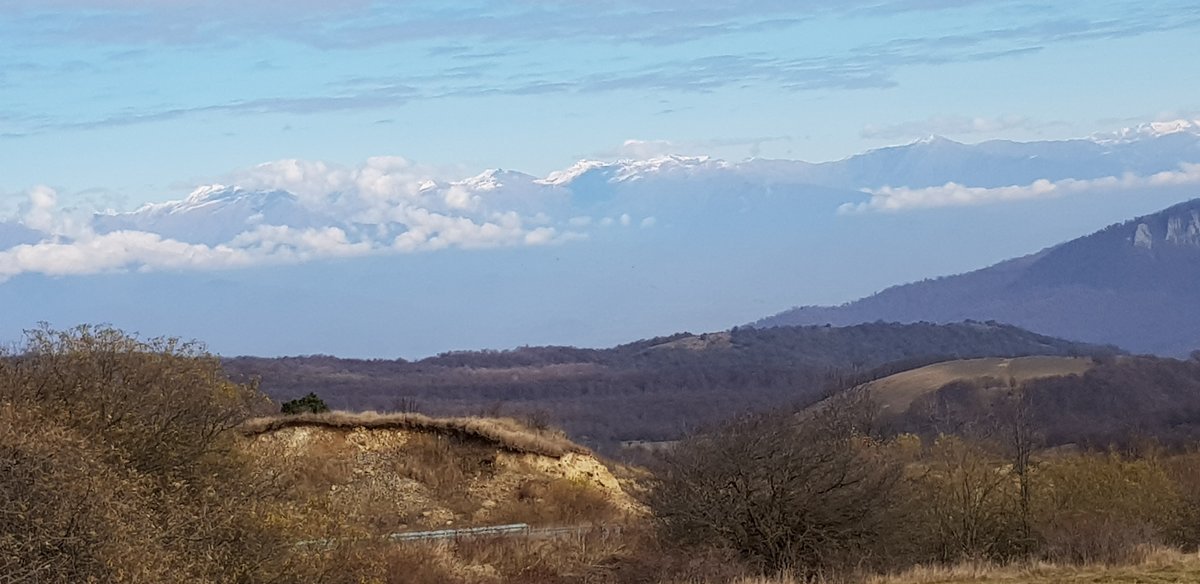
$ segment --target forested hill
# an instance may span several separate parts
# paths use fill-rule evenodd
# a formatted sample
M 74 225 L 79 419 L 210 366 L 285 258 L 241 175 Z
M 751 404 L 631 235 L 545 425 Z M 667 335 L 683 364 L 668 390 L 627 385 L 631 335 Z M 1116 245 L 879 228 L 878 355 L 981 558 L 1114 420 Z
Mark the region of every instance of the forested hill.
M 1200 347 L 1200 235 L 1200 199 L 1194 199 L 1146 216 L 1136 218 L 1025 257 L 1009 260 L 977 271 L 893 287 L 854 302 L 834 307 L 809 306 L 795 308 L 756 322 L 753 326 L 847 324 L 880 320 L 952 322 L 967 318 L 1000 320 L 1043 333 L 1099 343 L 1113 343 L 1133 351 L 1181 357 Z
M 225 359 L 226 369 L 237 378 L 260 377 L 263 389 L 277 399 L 289 399 L 315 391 L 333 407 L 354 410 L 415 410 L 432 414 L 484 413 L 529 416 L 564 427 L 573 437 L 601 448 L 626 440 L 669 440 L 696 426 L 748 410 L 815 402 L 832 386 L 856 374 L 896 361 L 914 362 L 990 356 L 1059 355 L 1106 355 L 1116 353 L 1116 348 L 1073 343 L 997 323 L 967 322 L 946 325 L 873 323 L 846 327 L 814 327 L 736 328 L 731 331 L 698 335 L 686 333 L 640 341 L 606 349 L 583 349 L 571 347 L 526 347 L 501 351 L 452 352 L 416 361 L 343 359 L 324 355 L 275 358 L 240 357 Z

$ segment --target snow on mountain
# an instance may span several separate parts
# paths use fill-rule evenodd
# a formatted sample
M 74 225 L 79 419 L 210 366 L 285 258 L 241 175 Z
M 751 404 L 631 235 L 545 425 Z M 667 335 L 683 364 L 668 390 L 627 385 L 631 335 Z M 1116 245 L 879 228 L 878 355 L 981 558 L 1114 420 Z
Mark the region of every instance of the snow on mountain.
M 119 231 L 145 231 L 181 241 L 211 245 L 228 242 L 236 236 L 260 225 L 275 226 L 287 226 L 299 229 L 319 228 L 338 224 L 331 217 L 314 211 L 302 204 L 296 196 L 286 191 L 253 191 L 234 186 L 212 185 L 198 188 L 182 200 L 146 205 L 130 213 L 107 213 L 94 216 L 92 225 L 96 233 L 103 234 Z
M 285 190 L 251 190 L 236 186 L 214 185 L 197 189 L 182 200 L 147 205 L 130 213 L 96 215 L 94 223 L 97 233 L 139 229 L 190 242 L 218 244 L 258 225 L 285 225 L 301 229 L 336 226 L 352 234 L 368 225 L 402 223 L 409 207 L 480 222 L 510 211 L 527 218 L 538 216 L 562 222 L 580 213 L 620 215 L 631 205 L 651 215 L 654 201 L 667 202 L 690 196 L 703 200 L 764 192 L 779 185 L 800 185 L 854 191 L 891 187 L 940 188 L 948 183 L 979 188 L 994 188 L 1034 184 L 1038 181 L 1087 180 L 1133 175 L 1146 176 L 1178 170 L 1180 163 L 1200 163 L 1200 121 L 1154 122 L 1114 133 L 1122 138 L 1031 142 L 992 141 L 968 145 L 935 135 L 903 145 L 876 149 L 838 161 L 814 164 L 798 161 L 753 159 L 735 163 L 703 156 L 659 156 L 641 160 L 584 160 L 540 178 L 513 170 L 491 169 L 465 179 L 446 181 L 427 177 L 398 185 L 376 178 L 384 187 L 379 193 L 351 186 L 323 197 L 303 199 Z M 404 227 L 392 225 L 391 232 Z
M 237 266 L 282 257 L 294 262 L 319 257 L 426 250 L 545 244 L 578 239 L 606 226 L 645 227 L 677 221 L 720 230 L 731 218 L 753 211 L 774 215 L 809 212 L 813 209 L 891 211 L 1081 194 L 1095 188 L 1149 188 L 1200 183 L 1200 122 L 1182 120 L 1147 124 L 1092 139 L 1030 142 L 992 141 L 969 145 L 936 136 L 824 163 L 755 159 L 732 162 L 701 156 L 672 155 L 612 161 L 584 160 L 540 178 L 514 170 L 491 169 L 467 178 L 444 179 L 398 156 L 373 158 L 356 168 L 294 160 L 277 161 L 250 168 L 230 185 L 201 186 L 180 200 L 148 204 L 132 211 L 97 213 L 70 235 L 42 233 L 36 226 L 50 223 L 42 209 L 32 223 L 14 223 L 0 231 L 0 255 L 17 245 L 54 239 L 57 245 L 71 245 L 75 239 L 100 238 L 132 260 L 175 265 L 153 247 L 178 243 L 201 246 L 191 253 L 214 258 L 203 265 L 219 264 L 220 258 L 236 257 Z M 44 261 L 1 257 L 16 273 Z M 79 244 L 79 264 L 86 268 L 89 253 L 100 254 L 104 246 Z M 47 248 L 21 258 L 42 258 L 63 251 Z M 1175 239 L 1190 237 L 1186 221 L 1173 231 Z M 133 255 L 126 239 L 142 233 Z

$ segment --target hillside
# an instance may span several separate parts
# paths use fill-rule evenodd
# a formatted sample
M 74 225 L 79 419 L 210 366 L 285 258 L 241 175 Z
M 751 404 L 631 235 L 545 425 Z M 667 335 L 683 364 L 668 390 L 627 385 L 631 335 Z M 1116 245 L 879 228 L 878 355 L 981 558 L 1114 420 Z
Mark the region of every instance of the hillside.
M 639 341 L 607 349 L 582 349 L 570 347 L 527 347 L 506 351 L 452 352 L 417 361 L 341 359 L 324 355 L 273 359 L 242 357 L 224 360 L 225 368 L 236 378 L 260 377 L 262 389 L 277 399 L 291 399 L 314 391 L 334 407 L 347 410 L 416 411 L 433 415 L 500 414 L 553 423 L 586 444 L 610 451 L 625 440 L 674 440 L 691 429 L 740 412 L 811 403 L 819 399 L 846 376 L 900 360 L 1045 355 L 1111 355 L 1115 349 L 1068 342 L 1004 325 L 974 322 L 947 325 L 919 324 L 871 324 L 840 328 L 820 327 L 738 328 L 728 332 L 700 335 L 682 334 Z
M 831 324 L 841 326 L 879 320 L 899 322 L 955 322 L 965 319 L 998 320 L 1050 335 L 1089 342 L 1115 344 L 1133 351 L 1181 357 L 1200 347 L 1200 307 L 1195 290 L 1200 289 L 1200 198 L 1148 215 L 1139 217 L 1048 249 L 973 272 L 893 287 L 861 300 L 834 307 L 809 306 L 796 308 L 753 323 L 758 327 Z
M 1032 356 L 1008 359 L 989 358 L 947 361 L 891 375 L 864 385 L 871 397 L 885 412 L 896 413 L 907 411 L 914 400 L 954 382 L 974 383 L 997 387 L 1007 387 L 1012 383 L 1024 383 L 1037 378 L 1081 374 L 1092 368 L 1094 362 L 1088 358 Z
M 1114 445 L 1129 446 L 1149 438 L 1168 446 L 1186 444 L 1200 437 L 1200 360 L 1180 360 L 1143 356 L 1119 356 L 1096 359 L 1047 358 L 966 360 L 935 364 L 885 377 L 863 385 L 881 408 L 881 421 L 893 432 L 910 432 L 930 437 L 945 433 L 992 439 L 1002 435 L 1016 423 L 1028 425 L 1042 447 L 1078 445 L 1104 449 Z

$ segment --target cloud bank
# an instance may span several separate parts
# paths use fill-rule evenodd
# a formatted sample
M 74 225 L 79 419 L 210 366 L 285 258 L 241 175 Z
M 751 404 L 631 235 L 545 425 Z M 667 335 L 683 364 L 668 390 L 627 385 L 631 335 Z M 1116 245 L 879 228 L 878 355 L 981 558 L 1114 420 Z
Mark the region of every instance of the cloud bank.
M 399 157 L 377 157 L 351 168 L 319 161 L 279 160 L 229 174 L 230 186 L 216 184 L 197 188 L 185 199 L 145 205 L 133 212 L 80 214 L 59 209 L 57 192 L 46 186 L 31 188 L 17 218 L 0 224 L 0 242 L 6 230 L 18 236 L 35 232 L 35 240 L 20 242 L 0 251 L 0 281 L 26 272 L 59 276 L 128 271 L 228 269 L 326 259 L 444 250 L 553 245 L 587 237 L 582 225 L 571 223 L 561 211 L 566 193 L 554 186 L 533 184 L 533 177 L 491 171 L 462 180 L 443 180 L 431 175 L 429 170 Z
M 737 163 L 701 156 L 661 155 L 678 147 L 667 141 L 626 141 L 613 152 L 624 156 L 616 161 L 585 160 L 542 177 L 498 168 L 461 179 L 397 156 L 372 157 L 354 166 L 299 159 L 276 160 L 226 174 L 219 184 L 200 186 L 183 199 L 148 204 L 129 212 L 88 212 L 61 206 L 59 194 L 45 185 L 30 189 L 12 219 L 0 222 L 0 281 L 25 273 L 65 276 L 121 271 L 232 269 L 363 256 L 557 245 L 588 238 L 600 242 L 663 227 L 682 238 L 730 228 L 731 217 L 746 226 L 787 213 L 853 214 L 911 212 L 924 209 L 966 207 L 1118 191 L 1142 191 L 1200 185 L 1200 122 L 1181 121 L 1148 125 L 1089 140 L 1005 144 L 1003 148 L 947 142 L 920 142 L 872 151 L 841 161 L 813 164 L 800 161 L 748 159 Z M 1014 178 L 1064 166 L 1079 174 L 1022 182 Z M 1012 185 L 980 187 L 969 184 L 984 172 L 992 183 Z M 843 196 L 840 203 L 830 203 L 830 195 Z
M 870 200 L 859 203 L 845 203 L 839 207 L 839 213 L 846 214 L 868 212 L 896 212 L 947 207 L 958 207 L 1066 196 L 1091 192 L 1114 191 L 1132 191 L 1144 189 L 1193 185 L 1200 185 L 1200 164 L 1182 163 L 1179 171 L 1166 171 L 1147 176 L 1139 176 L 1131 174 L 1084 180 L 1068 179 L 1057 181 L 1039 180 L 1030 184 L 991 188 L 971 187 L 951 182 L 942 186 L 926 188 L 888 187 L 866 191 L 870 196 Z

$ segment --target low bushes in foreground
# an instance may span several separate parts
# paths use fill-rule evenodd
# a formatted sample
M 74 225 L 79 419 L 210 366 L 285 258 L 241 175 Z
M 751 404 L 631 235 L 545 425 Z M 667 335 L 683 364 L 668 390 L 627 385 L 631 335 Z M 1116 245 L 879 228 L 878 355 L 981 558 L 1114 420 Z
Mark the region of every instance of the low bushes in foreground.
M 964 561 L 990 563 L 1041 561 L 1064 565 L 1119 565 L 1137 561 L 1145 547 L 1167 545 L 1193 551 L 1200 542 L 1195 522 L 1200 515 L 1200 454 L 1188 452 L 1165 453 L 1150 447 L 1137 452 L 1062 452 L 1031 455 L 1025 436 L 1009 428 L 998 436 L 1023 440 L 1018 444 L 985 437 L 939 436 L 927 441 L 913 435 L 878 436 L 870 403 L 852 392 L 822 409 L 795 415 L 774 414 L 746 417 L 691 438 L 663 456 L 648 499 L 660 539 L 678 552 L 724 549 L 753 574 L 791 573 L 802 579 L 862 578 L 864 574 L 893 572 L 916 566 L 951 566 Z

